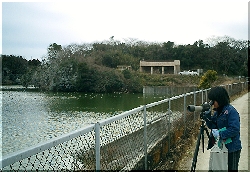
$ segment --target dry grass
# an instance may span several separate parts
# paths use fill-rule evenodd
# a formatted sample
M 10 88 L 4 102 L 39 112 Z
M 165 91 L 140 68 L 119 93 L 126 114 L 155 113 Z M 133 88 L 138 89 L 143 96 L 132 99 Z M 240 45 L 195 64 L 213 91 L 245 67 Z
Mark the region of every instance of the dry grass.
M 193 152 L 191 150 L 195 141 L 196 135 L 197 137 L 197 132 L 193 132 L 198 130 L 195 129 L 199 128 L 199 126 L 200 124 L 198 120 L 195 124 L 193 122 L 192 124 L 190 123 L 187 127 L 185 136 L 180 139 L 176 146 L 172 147 L 165 161 L 160 163 L 154 170 L 174 170 L 178 169 L 179 171 L 181 164 L 181 160 L 185 160 L 185 164 L 187 164 L 186 161 L 191 160 L 192 160 L 192 156 Z M 182 169 L 187 169 L 186 167 L 182 167 Z M 189 157 L 186 159 L 184 158 Z
M 201 76 L 196 76 L 182 75 L 166 74 L 168 75 L 156 74 L 152 75 L 148 74 L 140 74 L 140 77 L 143 78 L 144 81 L 143 85 L 152 86 L 178 86 L 178 87 L 182 86 L 189 87 L 198 86 L 201 78 Z M 217 85 L 224 85 L 236 82 L 240 82 L 239 81 L 237 78 L 222 76 L 218 76 L 218 78 L 212 85 L 212 86 Z

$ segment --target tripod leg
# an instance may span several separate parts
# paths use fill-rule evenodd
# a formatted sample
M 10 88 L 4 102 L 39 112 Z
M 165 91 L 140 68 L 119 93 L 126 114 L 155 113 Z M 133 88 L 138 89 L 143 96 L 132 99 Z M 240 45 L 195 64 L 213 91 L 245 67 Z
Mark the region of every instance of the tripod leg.
M 205 129 L 208 139 L 209 137 L 209 132 L 207 128 L 205 126 L 204 129 Z
M 204 127 L 202 125 L 202 131 L 201 135 L 202 139 L 202 148 L 204 154 Z
M 195 171 L 197 160 L 198 153 L 199 149 L 201 136 L 203 131 L 202 132 L 202 127 L 200 127 L 200 130 L 196 144 L 196 147 L 194 153 L 192 164 L 191 168 L 191 172 Z
M 208 139 L 210 136 L 210 135 L 208 130 L 204 125 L 203 130 L 204 131 L 205 129 Z M 204 132 L 203 134 L 203 154 L 204 152 Z

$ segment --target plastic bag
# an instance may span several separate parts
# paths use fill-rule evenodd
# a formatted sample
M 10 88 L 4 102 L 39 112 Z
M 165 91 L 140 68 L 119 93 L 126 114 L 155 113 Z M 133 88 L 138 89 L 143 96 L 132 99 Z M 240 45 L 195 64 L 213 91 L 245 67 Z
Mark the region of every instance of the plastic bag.
M 228 151 L 224 143 L 222 141 L 221 146 L 223 148 L 219 148 L 218 144 L 214 144 L 214 145 L 211 149 L 210 153 L 209 166 L 209 171 L 214 171 L 218 170 L 223 171 L 227 171 L 228 169 Z

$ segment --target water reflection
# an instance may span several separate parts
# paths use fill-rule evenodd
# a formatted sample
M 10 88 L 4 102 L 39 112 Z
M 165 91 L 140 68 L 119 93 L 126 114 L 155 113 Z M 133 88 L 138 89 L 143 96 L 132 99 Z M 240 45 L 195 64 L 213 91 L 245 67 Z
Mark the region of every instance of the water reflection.
M 105 94 L 83 93 L 52 93 L 48 95 L 53 102 L 49 104 L 51 110 L 54 111 L 79 111 L 102 112 L 106 112 L 125 111 L 139 106 L 145 104 L 156 101 L 162 98 L 163 97 L 151 96 L 144 96 L 141 94 L 129 94 L 121 93 Z
M 121 94 L 117 93 L 111 94 L 72 93 L 45 93 L 34 91 L 19 91 L 15 90 L 13 91 L 1 91 L 2 95 L 2 115 L 1 113 L 2 121 L 2 142 L 1 146 L 3 155 L 5 155 L 36 144 L 60 135 L 80 128 L 104 118 L 108 118 L 112 116 L 133 108 L 162 99 L 164 97 L 150 96 L 144 96 L 141 94 Z

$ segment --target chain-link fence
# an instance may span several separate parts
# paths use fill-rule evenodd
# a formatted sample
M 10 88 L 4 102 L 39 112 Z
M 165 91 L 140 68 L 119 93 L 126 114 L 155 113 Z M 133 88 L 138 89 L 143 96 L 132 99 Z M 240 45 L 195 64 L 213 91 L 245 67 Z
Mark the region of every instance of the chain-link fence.
M 162 157 L 167 155 L 172 146 L 176 145 L 182 136 L 186 135 L 187 125 L 197 120 L 200 115 L 196 112 L 188 112 L 186 107 L 189 105 L 200 105 L 208 100 L 207 95 L 209 89 L 190 92 L 138 107 L 107 119 L 102 120 L 96 123 L 67 134 L 61 136 L 27 149 L 17 152 L 11 154 L 2 158 L 0 166 L 2 170 L 9 170 L 18 171 L 23 170 L 27 171 L 32 170 L 93 170 L 112 170 L 129 171 L 135 169 L 153 169 Z M 248 83 L 237 83 L 224 86 L 231 96 L 237 94 L 243 90 L 247 89 Z

